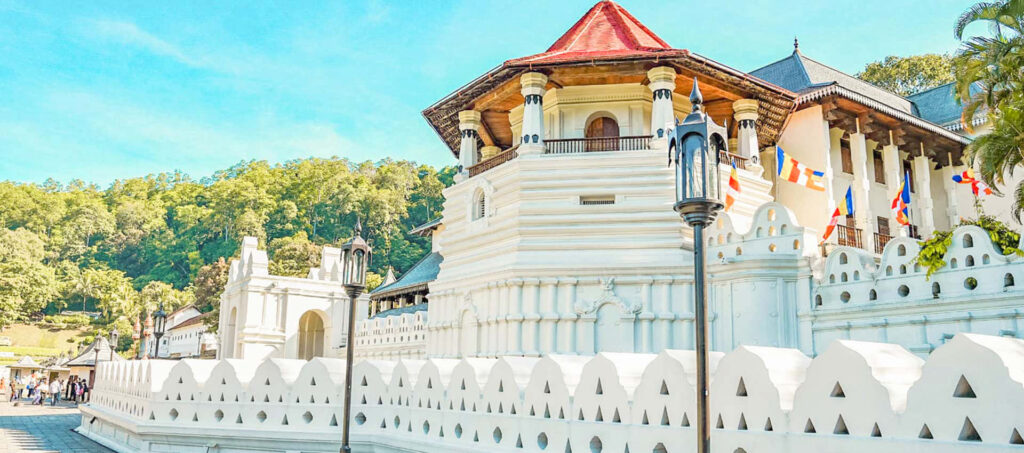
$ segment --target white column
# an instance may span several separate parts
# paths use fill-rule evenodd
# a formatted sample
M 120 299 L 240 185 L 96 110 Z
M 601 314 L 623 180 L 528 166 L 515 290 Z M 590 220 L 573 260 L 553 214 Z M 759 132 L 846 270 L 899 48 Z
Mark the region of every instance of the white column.
M 851 158 L 853 167 L 852 191 L 854 200 L 856 225 L 862 229 L 862 246 L 867 250 L 873 250 L 873 234 L 875 230 L 875 218 L 870 205 L 870 191 L 871 183 L 867 169 L 867 156 L 866 139 L 864 134 L 857 132 L 850 135 Z M 839 198 L 845 195 L 845 191 L 840 187 L 836 194 Z
M 535 72 L 529 72 L 520 76 L 521 92 L 525 99 L 522 124 L 521 144 L 517 153 L 521 155 L 532 154 L 542 154 L 544 150 L 544 119 L 542 103 L 548 76 Z
M 834 184 L 834 171 L 831 161 L 832 139 L 831 130 L 829 122 L 823 119 L 823 126 L 824 142 L 827 152 L 824 153 L 824 182 L 826 195 L 829 205 L 827 210 L 830 216 L 835 207 L 833 192 L 835 191 Z M 777 166 L 774 171 L 778 171 Z M 776 161 L 775 166 L 779 165 Z M 782 183 L 780 181 L 775 184 Z
M 953 166 L 952 156 L 949 156 L 949 165 L 943 167 L 941 174 L 943 179 L 943 185 L 947 200 L 947 216 L 949 224 L 949 229 L 955 228 L 959 223 L 959 209 L 957 197 L 957 183 L 952 180 L 952 176 L 962 172 L 959 166 Z
M 756 129 L 756 121 L 758 117 L 758 102 L 753 99 L 741 99 L 733 102 L 734 119 L 738 122 L 738 148 L 730 151 L 745 158 L 757 160 L 759 147 Z
M 575 339 L 574 328 L 578 315 L 574 312 L 574 307 L 576 296 L 576 288 L 577 280 L 571 278 L 559 280 L 559 285 L 561 288 L 558 292 L 559 296 L 557 304 L 557 309 L 560 319 L 557 326 L 557 339 L 558 343 L 557 352 L 565 354 L 570 354 L 575 353 L 574 342 Z
M 898 147 L 892 143 L 882 148 L 882 152 L 885 176 L 886 179 L 887 205 L 896 197 L 903 177 L 902 173 L 900 156 Z M 905 236 L 905 229 L 901 228 L 895 217 L 890 210 L 888 216 L 889 216 L 890 234 L 894 236 Z
M 921 147 L 922 154 L 914 158 L 914 171 L 916 195 L 916 200 L 912 199 L 912 203 L 916 203 L 919 208 L 919 219 L 913 219 L 914 223 L 918 225 L 919 233 L 923 239 L 929 238 L 935 230 L 934 221 L 934 217 L 933 200 L 931 194 L 930 180 L 931 162 L 927 156 L 923 155 L 923 143 Z
M 540 280 L 533 278 L 525 278 L 522 289 L 523 312 L 522 339 L 522 347 L 523 355 L 528 356 L 539 356 L 539 323 L 540 319 L 539 306 L 539 300 Z
M 665 138 L 665 129 L 669 123 L 674 124 L 675 120 L 673 102 L 673 93 L 676 86 L 675 79 L 677 74 L 673 68 L 664 66 L 659 66 L 648 71 L 649 87 L 652 92 L 653 100 L 651 114 L 651 122 L 650 127 L 653 138 L 651 144 L 651 149 L 664 149 L 667 145 L 667 138 Z
M 540 301 L 540 307 L 539 311 L 540 317 L 539 352 L 544 353 L 555 353 L 557 345 L 556 340 L 557 335 L 556 330 L 556 323 L 559 318 L 555 305 L 558 297 L 558 280 L 554 278 L 546 278 L 541 280 L 541 290 L 539 295 Z
M 481 122 L 481 116 L 480 112 L 470 110 L 459 112 L 459 125 L 461 140 L 459 159 L 461 168 L 460 175 L 464 178 L 468 177 L 468 169 L 477 163 L 477 144 L 479 136 L 478 132 Z

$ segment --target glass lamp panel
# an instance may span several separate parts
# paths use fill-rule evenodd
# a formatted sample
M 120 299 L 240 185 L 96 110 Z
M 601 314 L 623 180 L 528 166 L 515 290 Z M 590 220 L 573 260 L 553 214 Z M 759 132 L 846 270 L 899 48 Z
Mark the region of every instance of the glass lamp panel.
M 365 280 L 365 271 L 366 273 L 365 264 L 366 259 L 365 251 L 361 250 L 357 250 L 355 253 L 355 276 L 354 274 L 355 279 L 354 284 L 362 284 Z

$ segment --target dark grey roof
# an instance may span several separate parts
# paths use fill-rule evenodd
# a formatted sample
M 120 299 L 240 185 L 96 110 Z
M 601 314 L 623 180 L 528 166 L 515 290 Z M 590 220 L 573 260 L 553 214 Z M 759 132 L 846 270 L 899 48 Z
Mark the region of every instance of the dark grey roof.
M 954 131 L 964 128 L 960 122 L 963 108 L 955 94 L 953 82 L 914 94 L 908 97 L 914 104 L 918 111 L 920 117 Z M 983 110 L 979 110 L 971 123 L 975 126 L 982 123 L 987 119 Z M 971 95 L 975 94 L 981 89 L 976 85 L 971 85 Z
M 442 218 L 438 218 L 427 222 L 423 224 L 416 227 L 409 231 L 410 234 L 414 234 L 422 236 L 429 236 L 433 230 L 437 228 L 442 222 Z
M 788 57 L 753 71 L 750 74 L 790 90 L 802 94 L 833 83 L 854 92 L 906 113 L 913 113 L 913 105 L 910 100 L 888 91 L 805 56 L 800 51 L 795 51 Z
M 443 257 L 439 252 L 432 252 L 424 257 L 392 284 L 379 287 L 371 292 L 371 297 L 376 298 L 399 294 L 409 290 L 418 289 L 424 285 L 435 280 L 439 272 Z
M 411 313 L 415 313 L 421 311 L 425 311 L 428 309 L 428 305 L 424 303 L 425 304 L 409 305 L 404 307 L 392 309 L 380 312 L 371 317 L 371 319 L 388 317 L 391 316 L 397 316 L 402 314 Z

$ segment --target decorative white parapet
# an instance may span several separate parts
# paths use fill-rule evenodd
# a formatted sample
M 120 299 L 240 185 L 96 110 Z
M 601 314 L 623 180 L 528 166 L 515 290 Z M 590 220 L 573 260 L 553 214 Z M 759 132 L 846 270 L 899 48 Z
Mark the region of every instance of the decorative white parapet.
M 837 340 L 813 361 L 796 350 L 745 346 L 727 354 L 713 353 L 711 400 L 712 444 L 715 452 L 1007 452 L 1024 450 L 1024 340 L 972 334 L 959 334 L 924 361 L 898 345 Z M 355 365 L 353 385 L 353 450 L 361 452 L 477 452 L 481 451 L 570 452 L 693 452 L 695 416 L 692 351 L 666 350 L 659 354 L 602 353 L 592 357 L 549 355 L 539 358 L 518 357 L 381 361 L 361 361 Z M 119 452 L 335 452 L 339 450 L 344 386 L 344 361 L 320 358 L 312 360 L 132 361 L 101 364 L 92 402 L 82 407 L 83 417 L 79 432 Z
M 355 353 L 357 358 L 394 360 L 399 358 L 408 359 L 422 359 L 426 357 L 427 332 L 427 310 L 382 317 L 376 317 L 356 322 L 356 346 Z
M 819 286 L 813 289 L 814 308 L 800 314 L 802 323 L 808 325 L 815 352 L 837 338 L 898 343 L 920 355 L 927 354 L 960 331 L 1015 337 L 1024 336 L 1024 302 L 1024 288 L 1015 282 L 1024 276 L 1024 260 L 1014 255 L 1004 256 L 992 242 L 985 230 L 976 226 L 961 226 L 954 230 L 944 259 L 948 264 L 928 277 L 925 269 L 916 262 L 920 247 L 915 239 L 898 236 L 887 243 L 878 262 L 868 251 L 847 247 L 838 247 L 830 253 L 824 265 Z

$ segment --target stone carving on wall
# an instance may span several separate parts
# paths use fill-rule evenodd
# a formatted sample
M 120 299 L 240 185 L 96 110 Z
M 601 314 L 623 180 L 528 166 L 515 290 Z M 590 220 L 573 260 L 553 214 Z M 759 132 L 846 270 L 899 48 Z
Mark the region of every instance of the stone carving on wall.
M 588 302 L 584 301 L 577 301 L 574 306 L 575 311 L 578 315 L 595 314 L 604 304 L 614 304 L 618 306 L 623 316 L 628 316 L 637 314 L 641 311 L 642 307 L 639 301 L 628 304 L 615 294 L 615 289 L 614 278 L 600 279 L 602 287 L 602 293 L 596 298 Z

